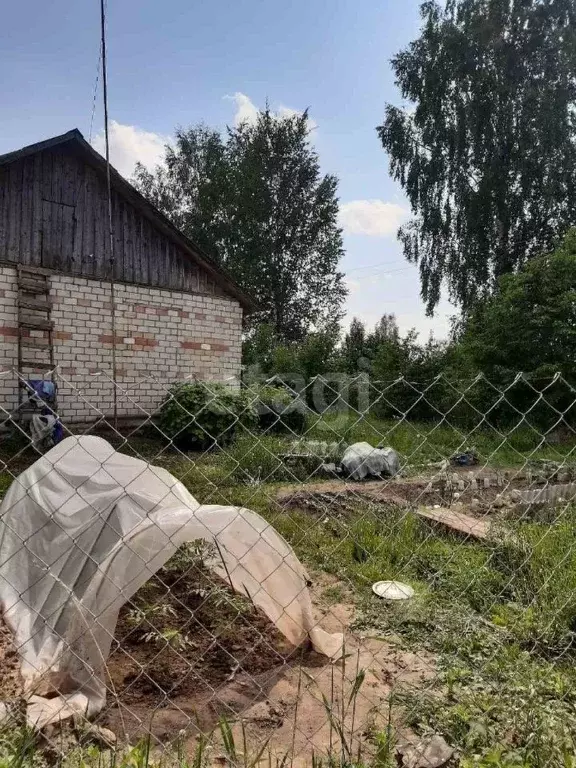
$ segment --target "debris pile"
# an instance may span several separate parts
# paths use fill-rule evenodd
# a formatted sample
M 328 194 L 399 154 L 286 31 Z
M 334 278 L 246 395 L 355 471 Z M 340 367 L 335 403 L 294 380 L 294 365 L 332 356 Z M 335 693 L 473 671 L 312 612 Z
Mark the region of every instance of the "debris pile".
M 289 451 L 280 456 L 289 466 L 300 465 L 317 474 L 321 474 L 331 477 L 343 476 L 359 481 L 368 478 L 394 477 L 400 473 L 400 459 L 395 450 L 389 447 L 380 448 L 374 447 L 366 442 L 359 442 L 349 446 L 341 442 L 330 442 L 311 440 L 301 440 L 293 442 Z
M 375 448 L 366 442 L 360 442 L 352 445 L 345 452 L 341 463 L 346 474 L 354 480 L 362 480 L 367 477 L 392 477 L 398 475 L 400 468 L 400 463 L 398 455 L 392 448 Z

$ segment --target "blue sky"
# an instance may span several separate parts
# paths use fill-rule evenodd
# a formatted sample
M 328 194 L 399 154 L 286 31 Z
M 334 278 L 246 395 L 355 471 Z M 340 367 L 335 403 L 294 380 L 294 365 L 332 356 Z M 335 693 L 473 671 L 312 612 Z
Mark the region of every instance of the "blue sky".
M 112 162 L 127 175 L 137 158 L 151 166 L 162 156 L 162 145 L 176 126 L 200 122 L 222 127 L 268 103 L 276 110 L 309 110 L 315 124 L 314 141 L 324 169 L 340 177 L 341 216 L 347 253 L 342 263 L 350 289 L 347 320 L 356 315 L 373 325 L 384 312 L 395 312 L 403 331 L 413 326 L 427 336 L 431 329 L 438 337 L 445 337 L 452 308 L 444 302 L 434 319 L 426 318 L 420 301 L 417 270 L 404 262 L 395 234 L 399 222 L 408 214 L 401 190 L 388 176 L 388 162 L 374 129 L 382 120 L 386 101 L 399 102 L 388 60 L 419 33 L 418 0 L 296 0 L 284 3 L 277 0 L 164 0 L 108 0 L 109 100 L 112 125 Z M 77 127 L 92 140 L 100 149 L 102 124 L 101 91 L 97 90 L 97 108 L 92 121 L 93 101 L 99 49 L 99 1 L 32 0 L 5 5 L 0 30 L 0 153 Z

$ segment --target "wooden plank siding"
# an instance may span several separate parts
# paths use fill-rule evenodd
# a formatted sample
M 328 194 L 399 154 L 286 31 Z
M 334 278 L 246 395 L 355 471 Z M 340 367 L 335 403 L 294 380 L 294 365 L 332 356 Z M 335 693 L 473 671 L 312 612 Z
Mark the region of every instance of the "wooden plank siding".
M 0 167 L 0 262 L 36 266 L 62 273 L 97 279 L 111 279 L 111 262 L 106 181 L 102 174 L 76 154 L 57 146 L 17 160 Z M 193 262 L 185 252 L 116 189 L 112 194 L 114 265 L 114 278 L 119 281 L 194 293 L 199 292 L 214 295 L 228 295 L 210 274 Z

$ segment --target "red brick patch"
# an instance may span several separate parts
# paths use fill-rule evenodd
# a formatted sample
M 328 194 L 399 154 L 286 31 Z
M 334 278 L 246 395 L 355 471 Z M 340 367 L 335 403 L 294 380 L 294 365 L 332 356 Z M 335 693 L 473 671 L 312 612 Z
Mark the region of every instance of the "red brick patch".
M 199 350 L 203 347 L 202 346 L 200 342 L 190 341 L 185 341 L 181 342 L 181 348 L 186 349 L 190 349 Z
M 18 335 L 18 328 L 6 326 L 0 326 L 0 335 L 6 336 L 17 337 Z
M 140 305 L 138 304 L 133 306 L 133 310 L 137 313 L 142 314 L 153 314 L 157 316 L 165 316 L 169 315 L 170 308 L 166 307 L 162 307 L 154 305 Z
M 206 319 L 206 315 L 202 313 L 196 312 L 194 316 L 195 316 L 195 319 L 202 320 Z
M 189 318 L 190 314 L 188 311 L 180 310 L 178 312 L 180 318 L 186 319 Z
M 113 335 L 109 334 L 103 334 L 98 337 L 98 341 L 102 343 L 108 344 L 112 344 L 114 340 Z M 124 337 L 116 335 L 116 344 L 122 344 L 124 341 Z
M 72 334 L 71 332 L 61 331 L 56 331 L 55 336 L 56 339 L 63 340 L 71 340 L 72 338 Z
M 158 344 L 157 340 L 138 336 L 134 337 L 135 345 L 145 347 L 156 347 Z

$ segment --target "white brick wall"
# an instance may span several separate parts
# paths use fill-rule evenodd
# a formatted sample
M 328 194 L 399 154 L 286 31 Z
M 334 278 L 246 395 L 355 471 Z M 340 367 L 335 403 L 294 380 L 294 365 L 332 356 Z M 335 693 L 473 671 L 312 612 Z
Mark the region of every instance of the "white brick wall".
M 222 297 L 189 294 L 132 285 L 115 284 L 117 396 L 119 416 L 142 416 L 155 411 L 171 383 L 190 377 L 206 380 L 229 380 L 240 376 L 242 308 L 236 300 Z M 50 279 L 55 329 L 55 359 L 59 369 L 59 408 L 62 418 L 68 422 L 91 420 L 113 412 L 112 358 L 112 327 L 109 283 L 54 274 Z M 0 403 L 7 410 L 12 410 L 17 403 L 16 381 L 12 370 L 17 364 L 17 341 L 16 270 L 9 267 L 0 267 Z M 30 332 L 41 337 L 43 332 Z

